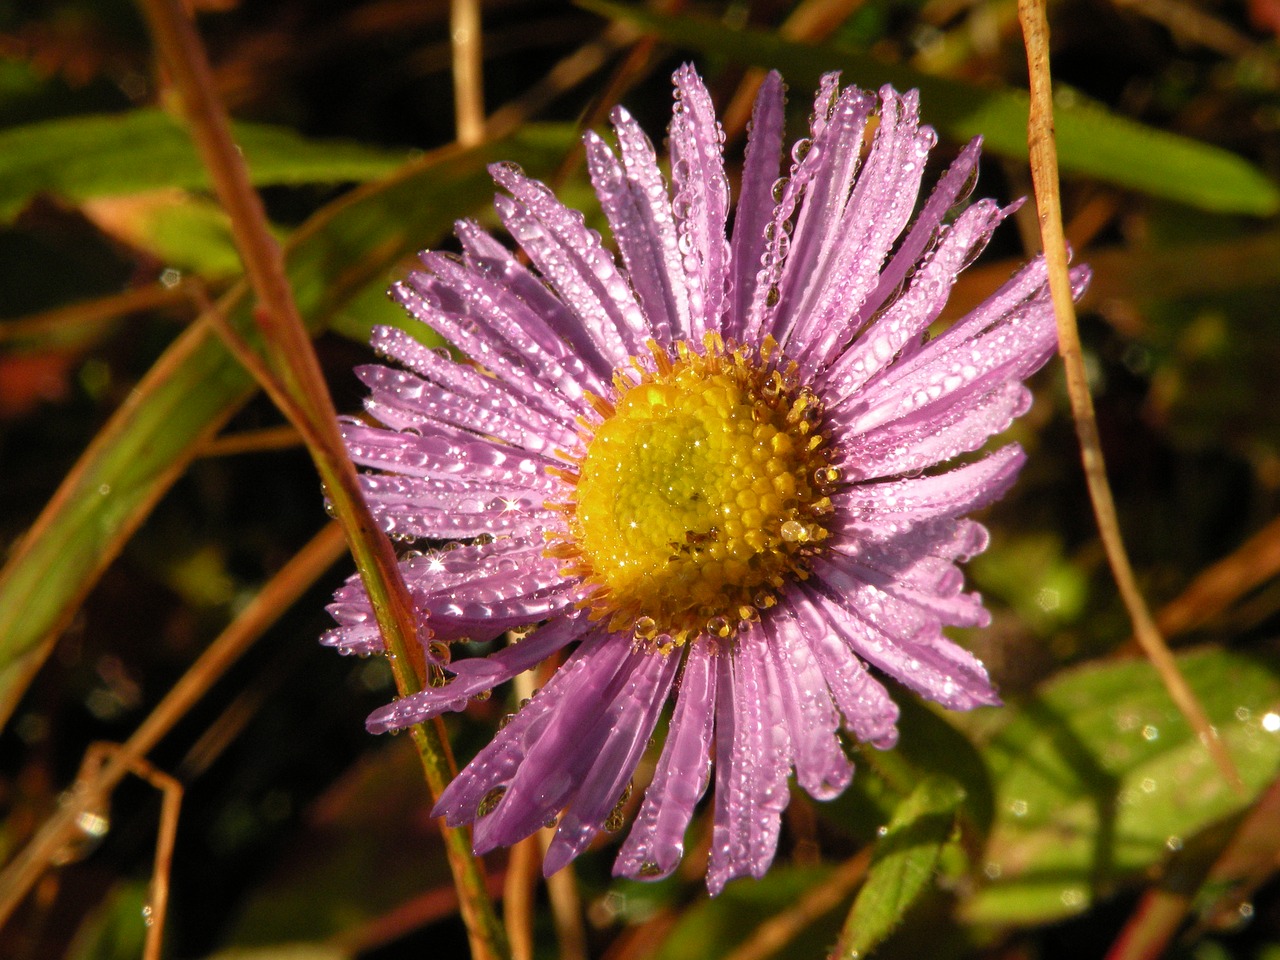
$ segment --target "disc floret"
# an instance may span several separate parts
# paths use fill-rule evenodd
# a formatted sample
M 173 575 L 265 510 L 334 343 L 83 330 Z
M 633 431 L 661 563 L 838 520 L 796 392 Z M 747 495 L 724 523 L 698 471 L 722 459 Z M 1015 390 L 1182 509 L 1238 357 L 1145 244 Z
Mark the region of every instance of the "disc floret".
M 582 578 L 589 591 L 583 601 L 595 619 L 607 618 L 610 631 L 631 630 L 636 640 L 664 651 L 702 636 L 726 641 L 758 619 L 761 610 L 772 607 L 787 580 L 808 578 L 808 561 L 829 537 L 824 522 L 833 509 L 828 495 L 841 479 L 831 461 L 821 399 L 796 381 L 794 366 L 778 356 L 771 340 L 759 348 L 727 347 L 718 336 L 708 335 L 699 349 L 683 340 L 670 352 L 650 341 L 650 357 L 634 358 L 630 367 L 614 375 L 612 397 L 593 400 L 600 422 L 584 424 L 575 469 L 563 473 L 574 494 L 561 508 L 567 519 L 567 531 L 551 535 L 550 554 L 567 560 L 564 573 Z

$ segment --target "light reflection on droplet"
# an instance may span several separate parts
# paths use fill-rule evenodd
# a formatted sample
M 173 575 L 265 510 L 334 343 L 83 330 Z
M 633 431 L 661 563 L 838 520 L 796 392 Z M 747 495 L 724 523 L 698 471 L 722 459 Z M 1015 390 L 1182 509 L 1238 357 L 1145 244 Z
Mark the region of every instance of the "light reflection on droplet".
M 1261 718 L 1261 724 L 1264 731 L 1272 733 L 1280 731 L 1280 715 L 1275 712 L 1268 712 Z
M 1027 801 L 1020 799 L 1010 801 L 1009 808 L 1015 817 L 1020 817 L 1025 816 L 1028 810 L 1028 806 Z
M 1159 735 L 1159 730 L 1157 727 L 1148 724 L 1143 727 L 1141 731 L 1141 735 L 1145 741 L 1154 741 L 1158 739 Z

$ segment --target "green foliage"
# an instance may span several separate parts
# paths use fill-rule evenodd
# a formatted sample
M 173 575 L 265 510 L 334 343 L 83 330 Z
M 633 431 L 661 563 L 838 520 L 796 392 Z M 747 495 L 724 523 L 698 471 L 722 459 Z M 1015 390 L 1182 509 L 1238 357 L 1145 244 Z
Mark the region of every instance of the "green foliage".
M 209 325 L 200 323 L 183 333 L 100 435 L 64 485 L 62 495 L 35 537 L 24 545 L 23 563 L 9 566 L 9 574 L 0 584 L 0 700 L 43 660 L 42 642 L 68 620 L 77 603 L 138 524 L 199 448 L 251 394 L 252 380 L 227 351 Z M 401 259 L 445 233 L 454 221 L 485 201 L 491 192 L 485 166 L 498 156 L 521 160 L 536 168 L 565 149 L 565 131 L 535 131 L 470 152 L 448 152 L 408 165 L 394 176 L 347 196 L 321 211 L 291 237 L 286 254 L 290 281 L 304 319 L 315 331 L 324 327 L 354 297 L 372 289 L 385 290 L 387 271 Z M 225 295 L 218 308 L 244 336 L 253 337 L 252 305 L 242 283 Z
M 964 791 L 955 781 L 939 776 L 930 776 L 919 782 L 911 793 L 897 808 L 883 835 L 876 843 L 871 867 L 846 921 L 836 955 L 844 960 L 861 957 L 875 947 L 899 924 L 930 885 L 943 847 L 952 834 L 956 814 L 964 797 Z
M 1150 665 L 1140 661 L 1086 666 L 1058 677 L 1027 703 L 1005 712 L 1007 721 L 984 749 L 996 789 L 996 816 L 986 847 L 984 869 L 990 880 L 963 908 L 968 920 L 984 923 L 1041 923 L 1080 913 L 1158 865 L 1200 833 L 1240 813 L 1280 769 L 1280 733 L 1263 729 L 1263 717 L 1280 702 L 1280 667 L 1274 662 L 1215 649 L 1180 658 L 1183 671 L 1239 767 L 1247 792 L 1239 796 L 1226 783 L 1169 699 Z
M 158 109 L 139 109 L 119 114 L 78 117 L 41 122 L 0 132 L 0 220 L 12 219 L 35 194 L 48 193 L 72 202 L 105 196 L 118 196 L 165 188 L 205 188 L 210 182 L 189 135 L 177 119 Z M 252 123 L 237 123 L 232 131 L 249 164 L 254 181 L 258 186 L 371 180 L 389 175 L 408 160 L 408 151 L 379 149 L 355 143 L 309 140 L 287 129 Z

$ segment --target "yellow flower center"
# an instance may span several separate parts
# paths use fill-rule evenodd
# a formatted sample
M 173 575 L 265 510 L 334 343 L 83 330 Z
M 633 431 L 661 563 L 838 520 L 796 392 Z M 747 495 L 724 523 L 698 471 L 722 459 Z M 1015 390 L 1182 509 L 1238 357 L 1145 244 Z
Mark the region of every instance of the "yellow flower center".
M 674 359 L 653 343 L 654 371 L 633 360 L 633 369 L 615 375 L 613 400 L 593 399 L 602 421 L 588 429 L 576 473 L 563 474 L 574 486 L 574 499 L 560 507 L 568 516 L 567 533 L 553 535 L 549 554 L 569 560 L 564 572 L 582 577 L 594 589 L 584 602 L 596 618 L 609 617 L 610 630 L 632 629 L 636 638 L 664 650 L 703 635 L 727 639 L 777 601 L 777 592 L 788 579 L 808 576 L 807 560 L 828 536 L 822 520 L 832 511 L 828 494 L 840 475 L 829 463 L 820 402 L 810 391 L 795 386 L 793 367 L 779 369 L 771 342 L 758 352 L 743 347 L 728 352 L 718 337 L 708 336 L 701 354 L 680 341 Z

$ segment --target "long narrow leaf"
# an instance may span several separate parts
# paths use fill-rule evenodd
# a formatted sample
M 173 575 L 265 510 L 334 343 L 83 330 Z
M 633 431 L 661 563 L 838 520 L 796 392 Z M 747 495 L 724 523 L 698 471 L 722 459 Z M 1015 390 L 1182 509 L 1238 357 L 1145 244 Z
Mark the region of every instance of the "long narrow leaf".
M 0 132 L 0 220 L 11 219 L 33 195 L 44 191 L 71 201 L 135 193 L 161 187 L 206 187 L 209 181 L 188 134 L 177 120 L 159 109 L 141 109 L 119 114 L 82 116 L 41 122 Z M 390 174 L 405 163 L 409 151 L 377 148 L 345 141 L 310 140 L 286 128 L 252 123 L 235 123 L 233 133 L 249 164 L 256 185 L 271 185 L 370 180 Z
M 0 575 L 0 723 L 48 650 L 47 639 L 63 628 L 99 575 L 198 450 L 252 392 L 252 379 L 230 356 L 208 324 L 194 325 L 174 343 L 87 450 Z M 304 317 L 313 330 L 320 329 L 354 297 L 382 279 L 390 265 L 445 232 L 454 219 L 481 205 L 492 191 L 484 166 L 499 156 L 546 168 L 562 153 L 571 136 L 564 128 L 523 133 L 519 138 L 467 152 L 452 152 L 414 164 L 393 178 L 358 191 L 320 212 L 294 235 L 287 252 L 289 276 Z M 252 336 L 251 301 L 239 286 L 219 305 L 232 324 L 247 336 Z

